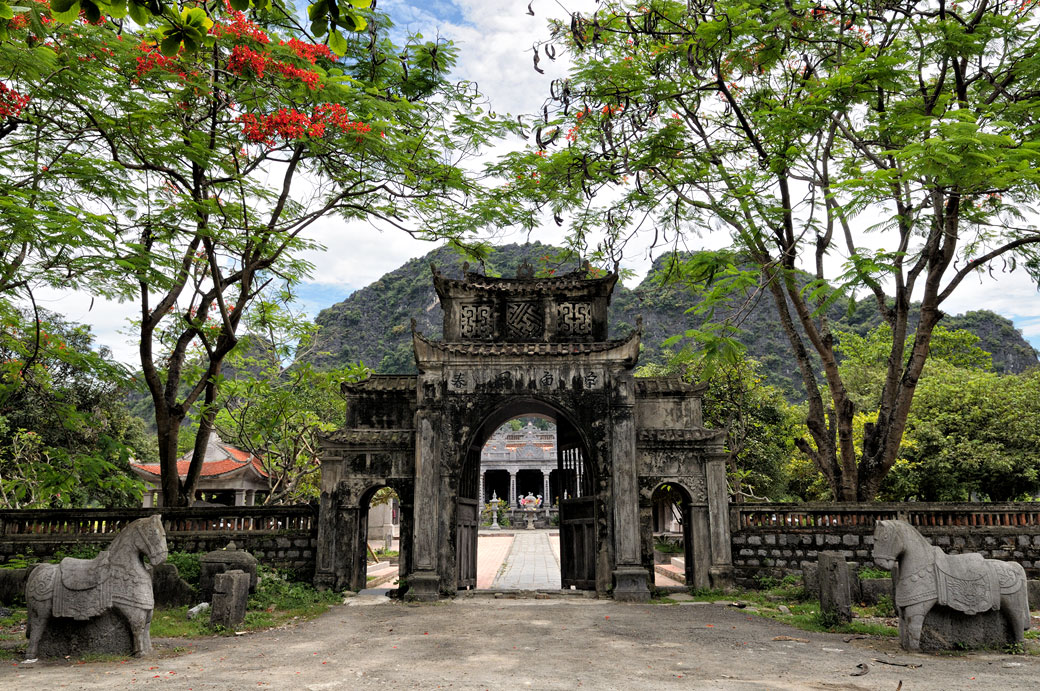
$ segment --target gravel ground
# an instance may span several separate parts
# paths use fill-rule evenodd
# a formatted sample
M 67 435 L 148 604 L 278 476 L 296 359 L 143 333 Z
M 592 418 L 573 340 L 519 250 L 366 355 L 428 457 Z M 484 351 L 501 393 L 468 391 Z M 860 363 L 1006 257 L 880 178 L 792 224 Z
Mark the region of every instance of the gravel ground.
M 424 605 L 389 602 L 367 606 L 338 606 L 317 619 L 298 626 L 239 636 L 188 641 L 158 640 L 156 658 L 94 663 L 42 662 L 29 666 L 4 662 L 0 670 L 0 688 L 25 690 L 166 688 L 195 690 L 268 688 L 283 689 L 517 689 L 848 689 L 902 691 L 975 689 L 1032 690 L 1040 687 L 1040 657 L 972 652 L 949 656 L 902 653 L 893 639 L 850 639 L 842 635 L 805 632 L 719 604 L 635 605 L 588 599 L 495 599 L 485 596 Z M 894 666 L 876 660 L 916 666 Z

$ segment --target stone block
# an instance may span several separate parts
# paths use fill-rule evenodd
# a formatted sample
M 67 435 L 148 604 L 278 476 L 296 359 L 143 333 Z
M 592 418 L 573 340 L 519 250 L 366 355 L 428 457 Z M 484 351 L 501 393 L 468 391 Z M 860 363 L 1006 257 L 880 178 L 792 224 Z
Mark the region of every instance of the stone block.
M 841 544 L 841 537 L 837 535 L 826 535 L 824 540 L 826 545 L 836 545 Z
M 866 605 L 876 605 L 880 597 L 885 596 L 893 598 L 891 578 L 881 578 L 879 579 L 860 579 L 860 594 L 859 601 Z
M 222 626 L 226 628 L 233 628 L 243 621 L 245 617 L 250 585 L 250 575 L 240 570 L 231 570 L 216 575 L 214 579 L 214 587 L 210 618 L 211 624 Z
M 276 537 L 276 546 L 281 549 L 288 549 L 291 545 L 291 540 L 286 537 Z
M 860 542 L 859 536 L 854 534 L 847 534 L 842 537 L 842 544 L 851 547 L 858 546 Z
M 811 593 L 818 592 L 818 569 L 815 561 L 803 561 L 800 565 L 802 573 L 803 583 L 805 590 Z
M 1029 605 L 1031 610 L 1038 608 L 1040 608 L 1040 580 L 1032 579 L 1027 580 L 1027 589 Z
M 17 605 L 24 604 L 25 600 L 25 585 L 29 575 L 34 567 L 11 569 L 0 569 L 0 605 Z
M 226 549 L 212 551 L 205 554 L 200 558 L 200 595 L 203 600 L 210 600 L 214 591 L 214 580 L 217 575 L 232 570 L 241 570 L 249 575 L 249 586 L 250 592 L 255 591 L 257 580 L 257 560 L 248 552 L 236 548 L 234 543 L 230 543 Z
M 851 577 L 844 555 L 834 552 L 822 552 L 818 558 L 818 572 L 821 613 L 825 621 L 832 623 L 846 623 L 851 621 Z
M 163 563 L 152 567 L 152 587 L 155 606 L 160 607 L 176 607 L 194 604 L 196 600 L 196 591 L 192 586 L 180 578 L 177 567 L 173 564 Z
M 747 544 L 754 546 L 758 546 L 762 545 L 762 537 L 758 535 L 752 535 L 747 538 Z
M 45 633 L 38 646 L 38 656 L 42 658 L 60 658 L 66 656 L 76 657 L 87 654 L 133 655 L 133 637 L 130 629 L 124 618 L 113 610 L 109 610 L 99 616 L 83 621 L 65 617 L 51 618 L 47 621 Z
M 765 537 L 765 544 L 771 546 L 776 545 L 777 541 L 776 535 L 772 534 L 766 534 Z
M 968 615 L 947 607 L 935 605 L 925 618 L 921 633 L 920 646 L 922 651 L 989 649 L 1000 648 L 1015 641 L 1015 633 L 1004 615 L 999 611 L 991 610 L 973 615 Z

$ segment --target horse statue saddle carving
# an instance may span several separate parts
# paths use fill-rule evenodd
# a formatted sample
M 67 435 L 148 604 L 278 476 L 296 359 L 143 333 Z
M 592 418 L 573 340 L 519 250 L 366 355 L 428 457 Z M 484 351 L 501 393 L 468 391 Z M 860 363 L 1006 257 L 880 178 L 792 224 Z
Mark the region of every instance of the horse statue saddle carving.
M 1001 573 L 979 554 L 947 555 L 938 546 L 935 550 L 936 563 L 937 603 L 970 615 L 981 612 L 1001 609 Z
M 55 582 L 52 600 L 52 611 L 54 616 L 84 620 L 97 616 L 112 605 L 110 578 L 112 570 L 109 564 L 109 552 L 103 551 L 96 559 L 90 560 L 71 558 L 64 558 L 58 567 L 58 577 Z

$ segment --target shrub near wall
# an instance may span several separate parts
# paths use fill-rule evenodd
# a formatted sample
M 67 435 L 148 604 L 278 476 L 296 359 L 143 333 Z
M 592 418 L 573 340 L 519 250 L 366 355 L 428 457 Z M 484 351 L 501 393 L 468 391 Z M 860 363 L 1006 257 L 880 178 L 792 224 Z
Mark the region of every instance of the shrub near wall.
M 317 537 L 317 508 L 305 505 L 278 507 L 216 507 L 165 509 L 106 510 L 102 509 L 0 511 L 0 565 L 23 559 L 46 561 L 61 553 L 74 554 L 90 548 L 104 549 L 119 531 L 132 521 L 154 513 L 162 513 L 169 551 L 201 553 L 224 548 L 233 541 L 238 548 L 250 552 L 264 565 L 289 572 L 298 580 L 308 581 L 313 578 Z
M 837 551 L 859 566 L 872 566 L 873 531 L 877 520 L 906 519 L 935 545 L 952 554 L 977 552 L 988 558 L 1016 561 L 1022 565 L 1031 579 L 1040 578 L 1040 504 L 1028 503 L 999 504 L 877 503 L 873 504 L 735 505 L 731 507 L 731 539 L 735 580 L 739 586 L 753 587 L 764 577 L 777 578 L 801 572 L 803 561 L 815 562 L 820 551 Z

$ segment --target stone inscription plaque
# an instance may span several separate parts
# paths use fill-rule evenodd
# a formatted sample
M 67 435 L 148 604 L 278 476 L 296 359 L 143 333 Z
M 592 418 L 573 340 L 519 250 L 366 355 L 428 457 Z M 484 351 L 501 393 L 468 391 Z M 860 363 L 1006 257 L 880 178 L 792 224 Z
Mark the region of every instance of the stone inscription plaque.
M 496 369 L 446 369 L 445 375 L 449 393 L 471 393 L 479 389 L 486 389 L 508 391 L 536 391 L 547 392 L 579 388 L 583 390 L 604 390 L 606 373 L 602 367 L 504 367 Z

